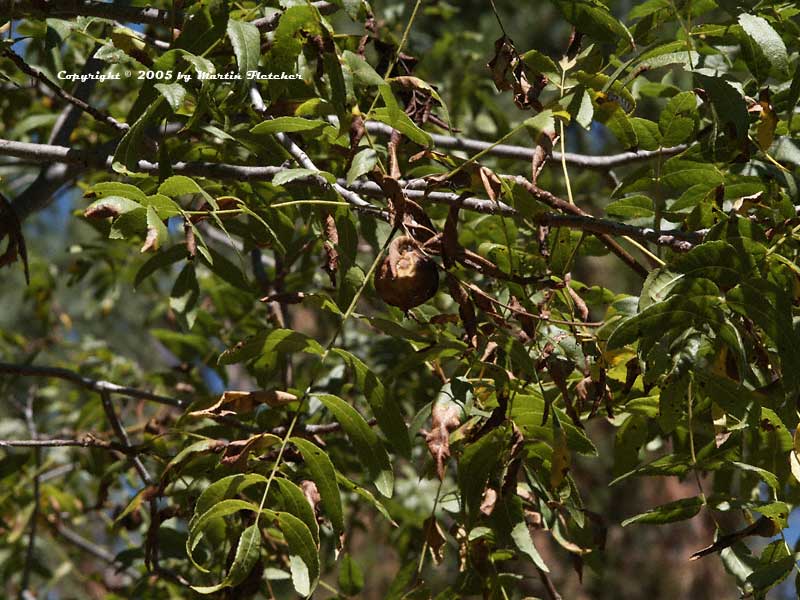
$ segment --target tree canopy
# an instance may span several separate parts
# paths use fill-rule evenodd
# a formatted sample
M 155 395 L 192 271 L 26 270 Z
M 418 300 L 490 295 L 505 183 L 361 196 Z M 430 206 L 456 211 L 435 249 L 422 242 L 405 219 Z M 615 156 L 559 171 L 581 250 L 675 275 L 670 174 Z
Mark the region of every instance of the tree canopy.
M 22 598 L 491 598 L 665 598 L 796 593 L 798 532 L 788 521 L 800 499 L 800 220 L 798 216 L 800 9 L 794 2 L 554 0 L 546 3 L 368 0 L 163 0 L 131 2 L 0 0 L 0 557 L 4 595 Z

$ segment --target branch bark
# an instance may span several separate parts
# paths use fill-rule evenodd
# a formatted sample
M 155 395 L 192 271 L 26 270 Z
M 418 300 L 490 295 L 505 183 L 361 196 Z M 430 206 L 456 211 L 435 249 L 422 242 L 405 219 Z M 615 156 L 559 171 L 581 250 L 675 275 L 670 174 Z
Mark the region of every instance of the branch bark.
M 90 390 L 101 393 L 113 393 L 133 398 L 141 399 L 179 408 L 183 408 L 188 405 L 188 401 L 169 397 L 138 389 L 119 385 L 110 382 L 88 378 L 77 373 L 63 368 L 29 365 L 23 365 L 0 362 L 0 373 L 23 376 L 30 376 L 63 379 Z
M 702 240 L 702 234 L 697 232 L 663 232 L 648 228 L 641 228 L 594 217 L 545 190 L 533 185 L 523 177 L 514 175 L 500 175 L 523 186 L 540 200 L 557 210 L 572 213 L 576 218 L 567 218 L 563 215 L 544 214 L 536 218 L 541 221 L 607 235 L 625 235 L 683 252 Z M 43 161 L 60 161 L 86 167 L 110 168 L 112 158 L 92 152 L 51 145 L 26 143 L 0 139 L 0 155 Z M 459 202 L 465 210 L 511 217 L 519 216 L 518 211 L 505 203 L 482 198 L 462 198 L 455 193 L 424 190 L 428 184 L 424 179 L 400 181 L 408 198 L 450 205 Z M 287 168 L 278 166 L 257 166 L 202 162 L 177 162 L 172 167 L 173 172 L 188 175 L 246 180 L 270 180 Z M 386 195 L 376 183 L 363 180 L 353 182 L 348 185 L 344 179 L 339 179 L 332 187 L 357 210 L 383 216 L 386 212 L 364 200 L 359 194 L 383 199 Z M 285 146 L 303 167 L 317 170 L 316 166 L 290 138 L 284 137 Z M 141 160 L 138 165 L 141 172 L 158 173 L 159 164 Z M 626 252 L 614 240 L 614 253 L 622 258 Z M 314 177 L 310 180 L 325 186 L 332 186 L 326 180 Z M 641 265 L 637 270 L 645 277 L 647 272 Z M 631 260 L 623 259 L 633 267 Z

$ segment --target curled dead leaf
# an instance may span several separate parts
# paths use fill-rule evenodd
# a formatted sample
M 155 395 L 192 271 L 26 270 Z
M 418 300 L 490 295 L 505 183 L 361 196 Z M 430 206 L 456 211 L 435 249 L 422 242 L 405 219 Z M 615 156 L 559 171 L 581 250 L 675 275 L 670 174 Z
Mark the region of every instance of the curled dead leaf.
M 444 558 L 444 549 L 446 541 L 443 530 L 434 517 L 430 517 L 425 520 L 424 525 L 425 538 L 435 564 L 440 565 Z
M 253 436 L 244 440 L 238 440 L 228 443 L 221 459 L 221 463 L 242 470 L 247 466 L 247 458 L 252 453 L 256 453 L 280 442 L 279 438 L 272 434 L 262 434 Z
M 494 510 L 497 500 L 498 496 L 497 491 L 490 487 L 485 490 L 483 495 L 482 500 L 480 507 L 480 512 L 487 516 L 491 516 Z
M 26 280 L 26 283 L 30 284 L 30 278 L 26 246 L 19 219 L 12 205 L 4 196 L 0 195 L 0 243 L 5 237 L 9 237 L 5 252 L 0 255 L 0 267 L 13 263 L 19 258 L 22 262 Z
M 308 480 L 303 480 L 300 485 L 300 487 L 306 499 L 309 503 L 316 514 L 318 511 L 318 507 L 321 501 L 321 496 L 315 482 Z
M 449 438 L 450 433 L 460 425 L 461 407 L 453 401 L 439 400 L 433 405 L 431 419 L 432 425 L 431 431 L 425 435 L 426 443 L 437 468 L 437 473 L 441 481 L 444 477 L 446 460 L 450 457 Z
M 275 390 L 237 391 L 224 391 L 219 401 L 209 408 L 190 412 L 190 416 L 203 417 L 229 416 L 253 411 L 258 405 L 265 404 L 274 408 L 282 406 L 297 400 L 297 396 L 287 392 Z

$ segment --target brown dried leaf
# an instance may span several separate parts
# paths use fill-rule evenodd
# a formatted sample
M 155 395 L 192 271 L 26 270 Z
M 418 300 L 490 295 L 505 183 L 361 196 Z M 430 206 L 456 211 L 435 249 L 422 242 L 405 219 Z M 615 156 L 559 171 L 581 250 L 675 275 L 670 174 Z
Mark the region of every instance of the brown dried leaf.
M 252 453 L 259 452 L 281 441 L 276 435 L 269 434 L 256 435 L 244 440 L 238 440 L 228 443 L 221 459 L 221 463 L 241 470 L 246 467 L 248 456 Z
M 481 165 L 478 170 L 481 181 L 488 196 L 493 202 L 497 202 L 502 190 L 502 186 L 500 178 L 491 170 Z
M 324 219 L 323 223 L 325 240 L 323 245 L 326 255 L 326 261 L 324 268 L 330 279 L 332 286 L 336 287 L 336 275 L 339 265 L 339 257 L 337 247 L 339 240 L 338 232 L 333 215 L 327 214 Z
M 495 41 L 495 55 L 487 65 L 492 73 L 492 78 L 498 90 L 498 91 L 511 90 L 512 86 L 508 81 L 508 74 L 518 62 L 518 54 L 511 40 L 505 35 Z
M 484 492 L 479 510 L 482 513 L 487 516 L 491 516 L 494 510 L 498 496 L 497 491 L 490 487 L 488 487 Z
M 458 216 L 461 205 L 458 201 L 457 203 L 451 204 L 448 213 L 444 228 L 442 242 L 442 257 L 445 269 L 449 269 L 455 264 L 456 260 L 463 252 L 458 240 Z
M 183 226 L 189 260 L 193 260 L 197 253 L 197 243 L 194 228 L 190 220 L 186 219 Z
M 321 501 L 321 496 L 315 483 L 310 480 L 303 480 L 300 485 L 300 487 L 306 499 L 309 503 L 316 514 L 318 513 L 318 507 Z
M 29 266 L 25 241 L 22 231 L 20 222 L 12 205 L 4 196 L 0 195 L 0 243 L 6 237 L 8 237 L 8 243 L 5 251 L 0 257 L 0 268 L 16 261 L 18 257 L 22 260 L 26 283 L 30 284 Z
M 287 392 L 275 390 L 237 391 L 224 391 L 219 401 L 211 407 L 189 413 L 189 415 L 199 417 L 206 417 L 227 416 L 250 412 L 260 405 L 265 404 L 273 408 L 280 407 L 297 400 L 296 396 Z
M 524 308 L 515 296 L 511 296 L 510 300 L 508 305 L 514 316 L 519 322 L 524 332 L 530 339 L 534 339 L 536 336 L 537 321 L 531 314 L 524 310 Z
M 152 250 L 154 251 L 158 249 L 158 231 L 152 227 L 148 227 L 145 240 L 142 247 L 141 246 L 140 252 L 143 253 Z
M 407 200 L 397 179 L 389 176 L 379 174 L 375 174 L 374 178 L 384 193 L 389 203 L 389 209 L 393 226 L 397 227 L 401 227 L 404 221 Z
M 454 402 L 446 400 L 437 400 L 432 409 L 432 427 L 430 432 L 426 434 L 426 443 L 433 459 L 436 463 L 438 477 L 443 480 L 445 472 L 445 464 L 450 455 L 449 444 L 449 438 L 450 432 L 456 429 L 460 424 L 461 408 Z
M 425 538 L 431 553 L 435 565 L 441 564 L 444 558 L 444 548 L 447 540 L 444 536 L 444 532 L 438 523 L 435 517 L 431 516 L 425 520 L 424 525 Z
M 393 179 L 398 180 L 401 178 L 401 173 L 397 153 L 397 149 L 402 140 L 402 134 L 398 131 L 393 129 L 389 141 L 387 145 L 389 166 L 389 174 Z
M 459 306 L 459 313 L 465 329 L 468 343 L 472 348 L 477 348 L 477 320 L 473 303 L 469 296 L 456 278 L 447 272 L 446 279 L 450 294 L 453 299 Z

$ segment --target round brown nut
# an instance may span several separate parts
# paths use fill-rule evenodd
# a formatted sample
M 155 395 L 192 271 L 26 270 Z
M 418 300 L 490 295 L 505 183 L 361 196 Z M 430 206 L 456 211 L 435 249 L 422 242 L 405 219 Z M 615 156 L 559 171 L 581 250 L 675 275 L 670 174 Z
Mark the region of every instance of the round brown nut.
M 413 239 L 407 236 L 401 236 L 392 241 L 389 248 L 389 254 L 379 267 L 374 278 L 374 283 L 377 293 L 384 301 L 405 311 L 420 305 L 434 296 L 438 290 L 439 278 L 436 263 L 430 258 L 420 251 Z

